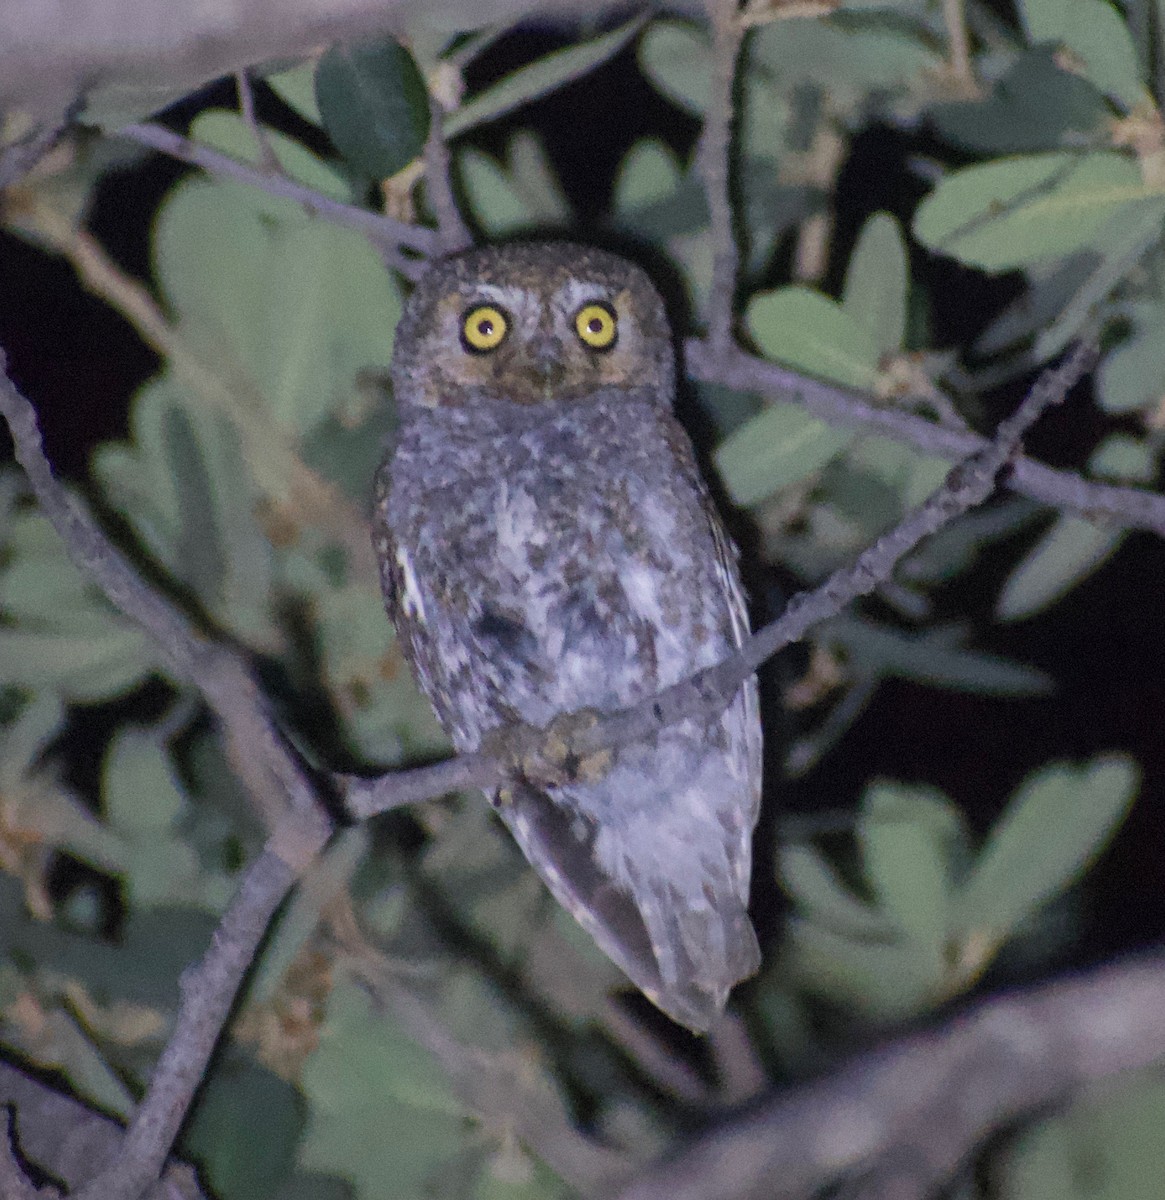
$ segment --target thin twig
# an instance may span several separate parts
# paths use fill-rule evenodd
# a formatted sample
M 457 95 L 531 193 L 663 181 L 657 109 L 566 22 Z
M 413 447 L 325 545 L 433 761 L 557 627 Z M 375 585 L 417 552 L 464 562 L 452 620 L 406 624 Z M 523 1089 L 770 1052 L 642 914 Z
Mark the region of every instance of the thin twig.
M 1165 958 L 1159 956 L 1106 968 L 1078 980 L 1062 981 L 985 1002 L 942 1027 L 857 1057 L 828 1078 L 778 1094 L 685 1146 L 677 1155 L 651 1169 L 620 1194 L 618 1200 L 797 1200 L 819 1194 L 828 1184 L 882 1167 L 893 1169 L 895 1189 L 877 1194 L 919 1198 L 933 1196 L 983 1138 L 1031 1113 L 1065 1101 L 1089 1084 L 1165 1062 Z
M 34 130 L 26 136 L 0 149 L 0 193 L 17 183 L 32 171 L 35 167 L 58 143 L 68 128 L 68 113 L 63 120 Z
M 500 784 L 507 778 L 508 768 L 494 756 L 480 752 L 461 755 L 429 765 L 394 771 L 375 777 L 340 774 L 335 777 L 347 813 L 355 820 L 362 820 L 387 811 L 453 792 L 474 788 L 485 790 Z
M 508 1129 L 582 1197 L 607 1200 L 617 1182 L 629 1177 L 634 1161 L 630 1156 L 587 1137 L 574 1123 L 560 1096 L 532 1070 L 521 1052 L 493 1052 L 460 1041 L 440 1019 L 431 998 L 407 984 L 402 972 L 394 971 L 384 955 L 366 944 L 349 956 L 348 965 L 383 1008 L 389 1008 L 410 1037 L 433 1055 L 464 1104 L 492 1127 Z
M 473 243 L 472 234 L 462 218 L 452 186 L 450 154 L 443 127 L 444 111 L 436 96 L 430 93 L 431 124 L 424 151 L 426 196 L 437 220 L 439 253 L 446 256 L 469 248 Z
M 575 752 L 586 755 L 639 740 L 685 719 L 712 720 L 721 712 L 749 676 L 772 655 L 799 640 L 813 626 L 836 615 L 851 601 L 871 592 L 890 576 L 897 563 L 924 539 L 988 497 L 995 488 L 999 472 L 1016 455 L 1022 435 L 1049 406 L 1062 402 L 1070 389 L 1093 366 L 1097 351 L 1093 343 L 1078 343 L 1057 368 L 1043 372 L 1013 415 L 1002 422 L 995 435 L 981 450 L 953 468 L 942 485 L 895 528 L 861 553 L 852 565 L 835 571 L 821 586 L 794 596 L 780 617 L 747 640 L 737 653 L 644 702 L 606 718 L 579 734 Z
M 800 639 L 814 625 L 837 615 L 847 603 L 871 592 L 890 576 L 896 564 L 925 538 L 992 494 L 1001 469 L 1016 456 L 1021 436 L 1048 406 L 1061 402 L 1074 384 L 1089 370 L 1097 355 L 1093 343 L 1081 343 L 1054 369 L 1041 376 L 1013 415 L 1001 423 L 995 436 L 953 469 L 932 496 L 890 532 L 818 587 L 793 597 L 781 617 L 750 637 L 735 654 L 636 705 L 603 717 L 594 724 L 573 734 L 572 751 L 584 756 L 638 742 L 686 719 L 712 721 L 728 705 L 746 679 L 774 653 Z M 340 783 L 350 812 L 361 818 L 436 794 L 428 789 L 496 786 L 518 765 L 536 762 L 547 739 L 545 731 L 518 725 L 507 740 L 511 765 L 479 752 L 428 767 L 366 779 L 344 776 Z
M 26 1177 L 15 1155 L 13 1131 L 14 1118 L 11 1108 L 0 1109 L 0 1196 L 5 1200 L 39 1200 L 39 1192 Z
M 983 436 L 940 425 L 898 408 L 875 403 L 863 393 L 806 376 L 789 368 L 757 358 L 734 346 L 718 353 L 707 340 L 690 340 L 685 347 L 686 366 L 691 378 L 800 404 L 830 425 L 850 425 L 905 443 L 925 452 L 955 462 L 981 452 L 990 442 Z M 1122 526 L 1148 530 L 1165 538 L 1165 496 L 1144 490 L 1089 481 L 1074 472 L 1052 468 L 1023 455 L 1015 460 L 1004 481 L 1008 488 L 1064 511 Z
M 249 72 L 245 68 L 235 72 L 236 87 L 241 116 L 250 131 L 259 155 L 259 170 L 269 174 L 280 174 L 282 169 L 265 128 L 257 118 L 253 90 Z
M 405 258 L 399 253 L 402 247 L 424 256 L 432 255 L 436 247 L 436 236 L 433 230 L 344 203 L 282 175 L 270 174 L 188 139 L 161 126 L 149 124 L 129 124 L 119 129 L 118 135 L 203 169 L 215 176 L 248 184 L 270 194 L 290 200 L 336 224 L 358 230 L 368 235 L 405 275 L 415 280 L 424 269 L 424 263 Z
M 709 212 L 713 258 L 707 317 L 708 338 L 713 346 L 724 348 L 731 344 L 739 258 L 735 237 L 731 193 L 731 166 L 733 135 L 735 71 L 741 45 L 742 33 L 737 0 L 708 0 L 707 6 L 713 35 L 711 93 L 705 116 L 699 158 Z
M 978 91 L 973 69 L 968 32 L 966 21 L 965 0 L 943 0 L 942 6 L 944 23 L 946 27 L 949 45 L 950 57 L 949 62 L 952 75 L 966 96 L 975 96 Z
M 268 846 L 248 869 L 199 966 L 184 972 L 180 985 L 182 997 L 173 1034 L 157 1062 L 145 1096 L 137 1108 L 115 1162 L 77 1192 L 78 1200 L 134 1200 L 158 1177 L 208 1063 L 238 991 L 273 916 L 297 878 L 297 874 L 273 847 Z

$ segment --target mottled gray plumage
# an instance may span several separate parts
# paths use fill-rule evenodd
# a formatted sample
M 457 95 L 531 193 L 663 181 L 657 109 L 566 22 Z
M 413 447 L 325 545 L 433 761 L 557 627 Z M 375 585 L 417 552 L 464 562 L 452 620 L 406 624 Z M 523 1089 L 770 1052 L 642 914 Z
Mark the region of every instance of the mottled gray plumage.
M 397 331 L 392 380 L 401 419 L 394 450 L 377 477 L 375 535 L 388 607 L 414 672 L 459 752 L 474 750 L 489 731 L 518 721 L 543 726 L 565 711 L 622 709 L 726 656 L 747 633 L 747 618 L 732 549 L 699 477 L 688 439 L 672 415 L 674 352 L 661 301 L 642 270 L 611 254 L 563 243 L 484 248 L 434 265 L 416 288 Z M 606 952 L 661 1009 L 694 1031 L 709 1028 L 734 984 L 757 969 L 760 952 L 747 913 L 751 838 L 759 804 L 761 742 L 755 687 L 751 682 L 710 729 L 688 720 L 652 741 L 619 750 L 608 772 L 544 791 L 521 784 L 492 797 L 495 806 L 544 882 Z M 581 324 L 597 302 L 617 325 L 617 337 L 601 350 L 585 343 Z M 500 341 L 484 352 L 466 342 L 466 315 L 484 306 L 472 337 Z M 609 336 L 599 312 L 596 337 Z

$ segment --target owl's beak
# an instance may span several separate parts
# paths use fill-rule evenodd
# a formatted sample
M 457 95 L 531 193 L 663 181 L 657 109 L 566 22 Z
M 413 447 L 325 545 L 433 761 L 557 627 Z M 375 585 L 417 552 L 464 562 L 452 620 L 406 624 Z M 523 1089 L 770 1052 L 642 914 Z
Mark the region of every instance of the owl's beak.
M 564 377 L 563 347 L 560 340 L 552 335 L 544 335 L 533 338 L 529 344 L 528 365 L 535 386 L 547 399 Z

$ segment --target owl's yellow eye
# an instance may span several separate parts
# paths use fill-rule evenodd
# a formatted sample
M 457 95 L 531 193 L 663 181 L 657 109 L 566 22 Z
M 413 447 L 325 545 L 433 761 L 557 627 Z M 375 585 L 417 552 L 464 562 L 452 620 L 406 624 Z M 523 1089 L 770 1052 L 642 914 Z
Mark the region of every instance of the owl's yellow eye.
M 509 329 L 509 321 L 505 313 L 499 308 L 489 305 L 480 305 L 469 310 L 462 319 L 461 339 L 464 348 L 471 353 L 485 354 L 495 350 L 505 338 Z
M 587 346 L 597 350 L 610 350 L 615 344 L 617 337 L 617 315 L 612 307 L 604 303 L 593 302 L 584 306 L 576 315 L 575 326 L 578 336 Z

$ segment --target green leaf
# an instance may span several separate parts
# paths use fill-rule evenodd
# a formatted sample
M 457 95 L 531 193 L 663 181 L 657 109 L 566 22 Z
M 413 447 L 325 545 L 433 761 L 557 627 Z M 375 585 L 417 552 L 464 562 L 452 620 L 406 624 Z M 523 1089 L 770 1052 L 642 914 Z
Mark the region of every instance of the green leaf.
M 846 275 L 842 304 L 844 311 L 867 330 L 881 356 L 895 353 L 902 347 L 906 329 L 909 270 L 906 246 L 898 223 L 889 213 L 879 212 L 870 217 L 863 227 L 850 259 Z
M 33 771 L 37 760 L 61 727 L 64 719 L 64 710 L 59 698 L 51 694 L 41 694 L 24 705 L 15 720 L 0 726 L 0 794 L 10 793 L 26 775 Z
M 857 114 L 867 111 L 873 93 L 878 96 L 901 94 L 917 87 L 925 76 L 941 68 L 942 59 L 917 25 L 896 21 L 883 14 L 851 15 L 838 19 L 774 21 L 758 29 L 750 46 L 750 57 L 767 76 L 773 89 L 787 93 L 798 86 L 820 87 L 828 79 L 831 110 Z
M 937 991 L 946 971 L 948 912 L 951 883 L 947 843 L 959 827 L 944 796 L 936 792 L 885 782 L 872 785 L 864 795 L 857 830 L 866 877 L 873 887 L 881 909 L 916 950 Z
M 347 180 L 299 141 L 269 128 L 264 128 L 266 142 L 283 172 L 292 178 L 334 199 L 350 200 L 351 187 Z M 252 130 L 239 114 L 213 108 L 198 115 L 190 126 L 190 137 L 197 142 L 252 166 L 262 167 L 261 149 Z
M 751 336 L 765 356 L 817 376 L 860 389 L 873 389 L 878 379 L 879 350 L 872 334 L 848 312 L 826 296 L 802 286 L 789 286 L 774 291 L 760 293 L 751 298 L 746 309 L 746 323 Z
M 1165 304 L 1151 300 L 1143 299 L 1130 302 L 1121 310 L 1131 323 L 1131 335 L 1104 357 L 1097 371 L 1098 402 L 1109 413 L 1123 413 L 1158 409 L 1165 401 Z
M 1143 212 L 1165 215 L 1165 195 L 1145 185 L 1133 158 L 1116 152 L 1097 152 L 1081 155 L 1064 152 L 1017 157 L 965 168 L 945 177 L 915 213 L 914 235 L 929 248 L 993 272 L 1035 264 L 1089 249 L 1099 230 L 1118 213 L 1126 220 L 1138 220 Z
M 360 370 L 387 369 L 401 303 L 395 283 L 359 234 L 309 218 L 295 205 L 237 185 L 192 180 L 176 187 L 159 213 L 155 231 L 155 255 L 160 282 L 200 348 L 253 382 L 281 426 L 300 435 L 330 415 L 344 412 Z M 256 474 L 262 487 L 276 490 L 279 480 Z M 251 464 L 258 474 L 263 464 Z
M 1119 1088 L 1105 1088 L 1097 1095 L 1080 1097 L 1072 1106 L 1020 1133 L 992 1172 L 999 1200 L 1157 1200 L 1157 1183 L 1165 1174 L 1165 1149 L 1157 1132 L 1165 1125 L 1165 1084 L 1158 1077 L 1133 1076 Z
M 1058 38 L 1061 30 L 1069 20 L 1071 10 L 1080 0 L 1020 0 L 1018 5 L 1019 15 L 1026 31 L 1029 42 L 1033 44 Z
M 129 835 L 155 835 L 169 831 L 184 809 L 186 802 L 169 760 L 152 732 L 131 728 L 120 733 L 111 746 L 104 767 L 103 796 L 107 818 L 114 827 Z
M 939 626 L 916 633 L 902 631 L 851 617 L 840 617 L 824 627 L 824 636 L 829 642 L 842 645 L 861 674 L 903 678 L 975 694 L 1009 696 L 1040 694 L 1051 690 L 1051 680 L 1042 672 L 1007 659 L 965 648 L 966 631 L 958 625 Z
M 956 898 L 955 913 L 958 926 L 968 932 L 985 932 L 998 939 L 1006 936 L 1044 904 L 1076 881 L 1115 831 L 1129 809 L 1138 789 L 1139 773 L 1134 763 L 1121 755 L 1097 757 L 1083 767 L 1055 763 L 1036 773 L 1022 785 L 993 829 L 964 887 Z
M 992 156 L 1058 149 L 1099 137 L 1113 116 L 1101 93 L 1087 80 L 1060 68 L 1052 49 L 1044 47 L 1021 54 L 986 99 L 936 104 L 928 112 L 940 136 L 966 150 Z
M 811 922 L 825 925 L 837 932 L 856 939 L 887 940 L 895 933 L 894 926 L 883 912 L 859 900 L 844 886 L 823 856 L 809 847 L 794 844 L 781 847 L 778 852 L 778 872 L 783 887 L 806 919 Z
M 182 1141 L 182 1154 L 196 1159 L 220 1200 L 261 1200 L 283 1194 L 283 1183 L 294 1167 L 297 1144 L 303 1125 L 302 1099 L 294 1086 L 233 1049 L 219 1057 L 200 1090 Z
M 521 229 L 565 225 L 570 219 L 570 209 L 540 141 L 534 133 L 524 131 L 515 135 L 507 149 L 507 164 L 502 168 L 490 157 L 470 147 L 458 156 L 470 209 L 478 223 L 492 239 L 505 237 Z
M 111 625 L 99 633 L 0 628 L 0 683 L 24 687 L 34 691 L 49 689 L 59 692 L 65 699 L 81 703 L 101 702 L 123 694 L 142 682 L 157 666 L 157 656 L 141 632 L 133 628 L 117 628 Z
M 801 407 L 792 403 L 776 402 L 736 429 L 713 453 L 715 465 L 734 503 L 743 506 L 755 504 L 780 488 L 809 477 L 820 470 L 846 447 L 855 435 L 850 431 L 833 427 L 811 416 Z
M 430 125 L 429 96 L 424 80 L 408 50 L 390 38 L 377 38 L 360 42 L 335 45 L 320 58 L 315 75 L 316 99 L 323 124 L 334 145 L 353 168 L 370 179 L 384 179 L 396 174 L 422 153 Z
M 285 103 L 311 124 L 322 126 L 323 123 L 315 93 L 315 64 L 309 61 L 290 68 L 266 75 L 265 81 Z
M 934 997 L 935 981 L 928 956 L 910 941 L 854 939 L 840 934 L 829 928 L 794 917 L 788 922 L 787 935 L 789 969 L 801 987 L 835 1005 L 840 1002 L 880 1019 L 897 1019 L 918 1013 L 930 1005 Z
M 1155 451 L 1145 439 L 1122 433 L 1111 433 L 1106 436 L 1089 457 L 1087 466 L 1089 474 L 1122 482 L 1153 483 L 1157 472 L 1157 459 Z
M 104 769 L 102 796 L 109 825 L 124 841 L 125 849 L 121 856 L 128 892 L 138 908 L 182 902 L 219 911 L 232 891 L 230 881 L 221 872 L 204 872 L 195 850 L 178 831 L 189 807 L 185 792 L 175 774 L 168 755 L 159 743 L 156 731 L 131 728 L 122 732 L 111 746 Z
M 304 1066 L 301 1083 L 311 1111 L 299 1161 L 311 1169 L 338 1174 L 351 1181 L 361 1194 L 376 1196 L 390 1179 L 394 1196 L 419 1196 L 433 1175 L 457 1153 L 469 1128 L 463 1111 L 433 1057 L 409 1039 L 389 1013 L 374 1012 L 366 996 L 350 981 L 342 981 L 332 993 L 319 1047 Z
M 179 67 L 175 62 L 165 71 L 155 65 L 153 71 L 146 65 L 109 73 L 102 81 L 95 80 L 84 92 L 83 105 L 76 116 L 88 126 L 96 126 L 108 135 L 115 135 L 120 128 L 129 123 L 141 121 L 191 94 L 212 81 L 228 69 L 225 64 L 210 66 L 214 55 L 200 56 L 188 60 L 189 66 Z
M 1127 531 L 1114 527 L 1095 524 L 1081 517 L 1060 515 L 1047 532 L 1012 571 L 1000 594 L 996 607 L 997 617 L 1006 621 L 1024 619 L 1036 614 L 1060 599 L 1102 565 L 1122 543 Z
M 641 139 L 632 146 L 620 165 L 613 191 L 613 208 L 617 213 L 628 214 L 653 205 L 657 205 L 674 195 L 680 184 L 682 173 L 676 156 L 666 144 L 654 139 Z
M 453 138 L 471 128 L 496 119 L 588 73 L 618 53 L 640 29 L 644 22 L 642 17 L 635 17 L 606 34 L 558 50 L 510 73 L 501 81 L 456 109 L 444 119 L 445 137 Z
M 1089 250 L 1068 259 L 1029 269 L 1029 288 L 991 324 L 974 346 L 979 354 L 991 354 L 1034 334 L 1033 362 L 1044 362 L 1061 351 L 1095 315 L 1097 307 L 1138 264 L 1148 248 L 1158 240 L 1161 232 L 1159 215 L 1146 206 L 1145 210 L 1130 214 L 1119 210 L 1098 233 Z
M 1074 0 L 1066 4 L 1058 0 L 1028 0 L 1022 6 L 1022 14 L 1031 42 L 1056 42 L 1067 48 L 1082 62 L 1084 74 L 1100 90 L 1129 112 L 1147 98 L 1147 92 L 1141 76 L 1134 42 L 1126 23 L 1113 5 L 1103 0 Z
M 58 691 L 63 699 L 84 702 L 102 701 L 128 690 L 157 668 L 159 655 L 148 637 L 113 609 L 67 558 L 63 545 L 47 519 L 31 511 L 14 519 L 8 541 L 8 562 L 0 567 L 0 607 L 7 619 L 0 627 L 0 685 L 13 684 L 34 692 L 45 690 Z
M 659 91 L 678 105 L 694 115 L 701 116 L 707 108 L 711 91 L 711 67 L 710 48 L 706 37 L 692 26 L 667 19 L 651 22 L 639 44 L 639 62 L 641 70 Z
M 132 446 L 104 443 L 93 455 L 93 469 L 111 504 L 123 514 L 150 552 L 226 626 L 256 645 L 271 645 L 277 641 L 269 612 L 272 562 L 271 547 L 255 517 L 257 490 L 237 435 L 225 415 L 206 406 L 195 405 L 169 375 L 161 375 L 141 388 L 131 410 Z

